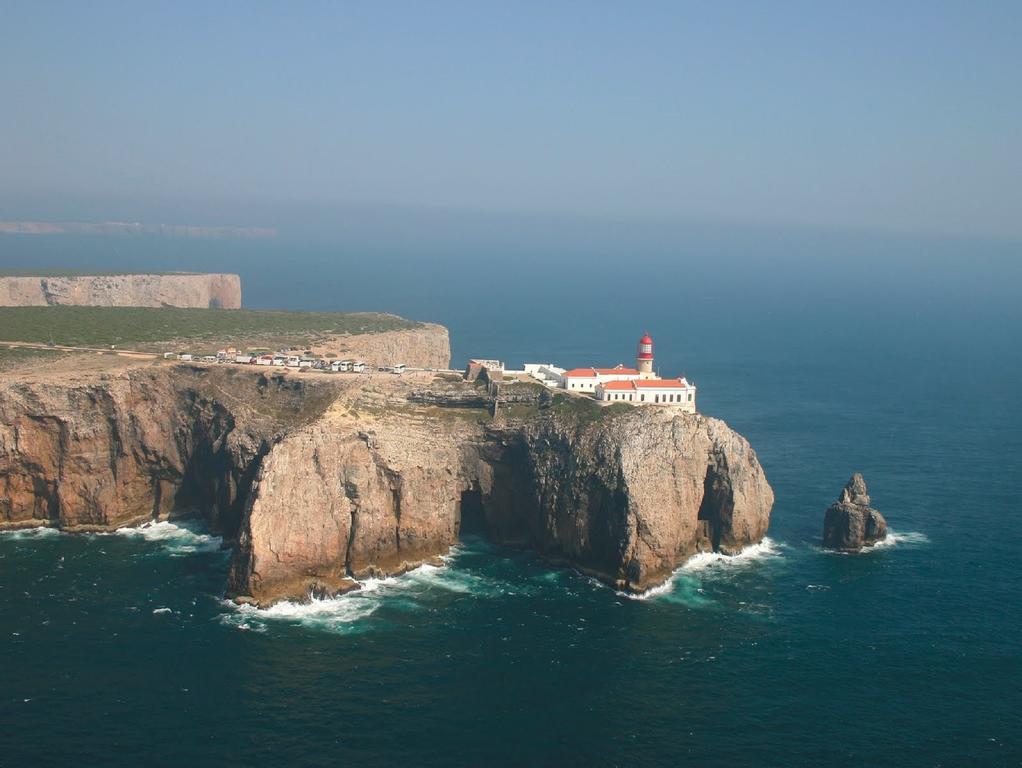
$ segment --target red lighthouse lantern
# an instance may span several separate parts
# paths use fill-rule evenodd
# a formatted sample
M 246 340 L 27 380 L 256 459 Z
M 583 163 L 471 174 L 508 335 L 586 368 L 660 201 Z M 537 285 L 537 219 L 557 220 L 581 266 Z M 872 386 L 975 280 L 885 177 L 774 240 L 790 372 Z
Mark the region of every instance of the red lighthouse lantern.
M 653 378 L 653 341 L 647 331 L 639 341 L 637 355 L 637 368 L 642 378 Z
M 647 331 L 639 341 L 637 358 L 640 360 L 653 360 L 653 341 Z

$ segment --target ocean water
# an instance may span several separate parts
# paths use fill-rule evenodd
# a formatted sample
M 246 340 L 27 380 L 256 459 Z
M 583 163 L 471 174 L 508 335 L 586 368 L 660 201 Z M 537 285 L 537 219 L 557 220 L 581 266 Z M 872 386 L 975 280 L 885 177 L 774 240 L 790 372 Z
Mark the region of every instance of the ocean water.
M 466 539 L 441 566 L 373 582 L 345 598 L 257 611 L 222 601 L 228 556 L 200 524 L 166 524 L 102 535 L 0 534 L 0 765 L 105 764 L 604 766 L 1022 765 L 1022 567 L 1022 403 L 1022 269 L 1011 245 L 807 235 L 758 240 L 698 238 L 673 250 L 644 245 L 625 268 L 603 257 L 624 243 L 604 237 L 557 252 L 513 242 L 418 254 L 411 245 L 365 255 L 363 247 L 294 242 L 242 243 L 83 239 L 0 242 L 0 267 L 57 266 L 231 269 L 242 273 L 248 306 L 324 309 L 384 309 L 449 325 L 457 364 L 469 355 L 576 364 L 629 362 L 642 331 L 652 332 L 662 373 L 684 373 L 698 384 L 700 410 L 725 419 L 750 439 L 777 494 L 768 540 L 734 558 L 701 555 L 682 566 L 667 585 L 636 599 L 529 555 Z M 862 471 L 893 532 L 887 542 L 859 555 L 830 554 L 818 547 L 823 513 L 853 471 Z

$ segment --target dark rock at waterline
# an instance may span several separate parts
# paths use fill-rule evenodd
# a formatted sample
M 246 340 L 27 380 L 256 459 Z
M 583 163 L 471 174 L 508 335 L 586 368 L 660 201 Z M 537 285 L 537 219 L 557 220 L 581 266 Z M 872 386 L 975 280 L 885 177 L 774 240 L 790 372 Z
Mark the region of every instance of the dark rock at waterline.
M 845 486 L 838 500 L 826 510 L 824 522 L 823 543 L 825 547 L 846 551 L 857 551 L 865 546 L 873 544 L 885 538 L 887 531 L 886 520 L 880 512 L 870 506 L 870 498 L 864 478 L 860 473 L 855 473 Z

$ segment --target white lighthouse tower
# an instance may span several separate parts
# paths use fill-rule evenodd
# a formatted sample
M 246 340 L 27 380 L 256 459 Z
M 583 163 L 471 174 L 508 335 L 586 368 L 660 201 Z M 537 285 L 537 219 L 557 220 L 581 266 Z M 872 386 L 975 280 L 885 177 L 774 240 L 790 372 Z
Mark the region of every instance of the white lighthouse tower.
M 655 378 L 653 367 L 654 356 L 653 355 L 653 341 L 647 331 L 640 340 L 638 344 L 637 361 L 637 368 L 641 379 L 650 379 Z

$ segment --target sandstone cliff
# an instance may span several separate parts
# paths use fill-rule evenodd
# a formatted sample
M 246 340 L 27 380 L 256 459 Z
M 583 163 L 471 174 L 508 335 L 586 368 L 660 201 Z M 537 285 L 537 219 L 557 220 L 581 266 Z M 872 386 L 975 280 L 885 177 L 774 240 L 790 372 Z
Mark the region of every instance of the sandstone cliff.
M 695 551 L 734 552 L 763 538 L 774 496 L 750 444 L 720 421 L 667 408 L 598 405 L 567 395 L 554 396 L 537 386 L 495 396 L 484 387 L 430 377 L 298 377 L 222 367 L 139 366 L 115 375 L 56 385 L 17 381 L 0 386 L 0 526 L 46 524 L 72 529 L 113 527 L 166 516 L 176 510 L 200 512 L 235 545 L 228 594 L 267 605 L 275 600 L 342 591 L 364 576 L 399 573 L 446 552 L 464 530 L 476 531 L 499 543 L 530 547 L 553 561 L 573 565 L 618 588 L 640 591 L 658 583 Z
M 116 375 L 97 373 L 80 376 L 72 383 L 32 383 L 16 378 L 0 386 L 0 528 L 50 525 L 69 530 L 103 530 L 167 517 L 175 510 L 201 513 L 221 532 L 236 533 L 253 474 L 270 441 L 304 419 L 313 418 L 335 395 L 333 388 L 319 382 L 277 375 L 265 376 L 228 368 L 193 368 L 182 366 L 135 367 Z
M 332 337 L 327 345 L 322 343 L 316 346 L 344 358 L 363 361 L 373 366 L 387 367 L 400 363 L 416 367 L 445 369 L 449 366 L 451 353 L 448 331 L 445 327 L 437 324 L 424 323 L 416 328 L 369 334 L 360 334 Z
M 0 277 L 0 306 L 112 306 L 206 308 L 238 309 L 241 305 L 241 287 L 239 275 L 229 274 L 125 274 L 121 275 L 33 277 Z
M 665 408 L 602 409 L 591 403 L 559 402 L 543 393 L 534 404 L 496 421 L 471 406 L 459 393 L 450 393 L 452 406 L 410 406 L 410 402 L 443 402 L 444 393 L 415 391 L 383 393 L 358 390 L 339 397 L 324 417 L 273 445 L 257 473 L 232 572 L 231 592 L 262 603 L 346 586 L 345 579 L 402 572 L 446 551 L 466 527 L 498 543 L 530 547 L 553 561 L 573 565 L 619 588 L 640 592 L 661 582 L 693 552 L 711 550 L 734 552 L 761 539 L 767 530 L 773 494 L 750 444 L 720 421 Z

